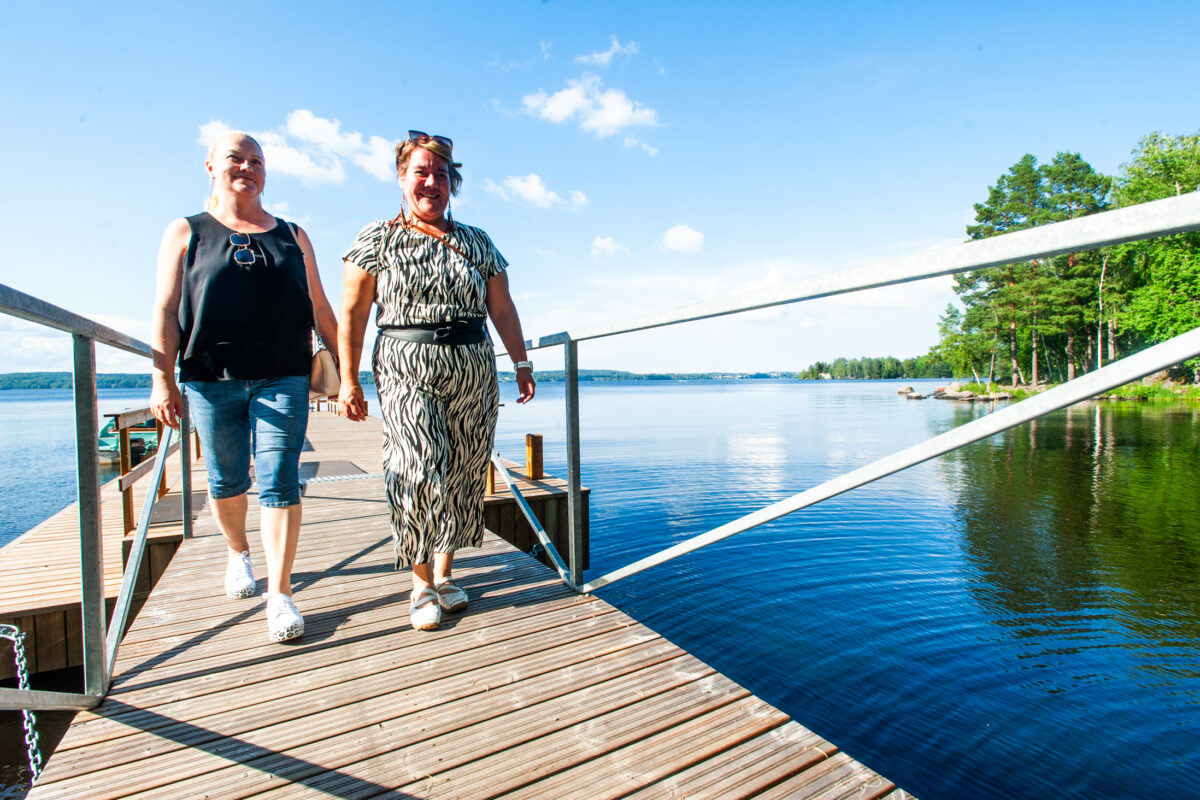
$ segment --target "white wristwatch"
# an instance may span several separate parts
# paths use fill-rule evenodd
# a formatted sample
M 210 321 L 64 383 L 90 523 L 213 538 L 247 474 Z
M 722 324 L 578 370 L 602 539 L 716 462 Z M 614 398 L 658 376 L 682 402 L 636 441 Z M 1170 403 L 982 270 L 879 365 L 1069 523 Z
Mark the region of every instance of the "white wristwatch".
M 514 371 L 524 368 L 528 368 L 532 373 L 533 369 L 533 362 L 526 360 L 524 361 L 520 361 L 514 362 Z

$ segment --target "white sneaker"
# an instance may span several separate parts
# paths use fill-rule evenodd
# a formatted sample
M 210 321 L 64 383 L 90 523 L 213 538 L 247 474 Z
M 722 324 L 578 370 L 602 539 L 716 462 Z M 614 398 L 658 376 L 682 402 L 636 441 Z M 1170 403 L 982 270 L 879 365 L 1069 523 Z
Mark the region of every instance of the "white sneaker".
M 437 594 L 433 589 L 425 587 L 412 595 L 410 601 L 410 621 L 413 628 L 417 630 L 435 630 L 439 627 L 441 618 L 441 609 L 437 598 Z
M 265 593 L 267 604 L 266 611 L 271 641 L 282 642 L 302 636 L 305 628 L 304 620 L 294 603 L 291 596 L 279 593 Z
M 243 551 L 240 555 L 232 556 L 228 560 L 224 586 L 227 596 L 235 598 L 245 598 L 253 596 L 256 590 L 256 582 L 250 557 L 248 551 Z

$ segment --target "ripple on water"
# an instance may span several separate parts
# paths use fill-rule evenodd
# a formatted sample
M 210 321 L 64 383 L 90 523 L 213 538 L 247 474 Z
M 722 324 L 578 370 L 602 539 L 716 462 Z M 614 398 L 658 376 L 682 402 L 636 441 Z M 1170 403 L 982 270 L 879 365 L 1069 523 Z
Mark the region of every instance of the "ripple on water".
M 816 505 L 605 588 L 599 594 L 924 800 L 1002 798 L 1183 797 L 1194 788 L 1200 732 L 1200 525 L 1200 417 L 1147 405 L 1075 407 Z M 687 384 L 581 386 L 584 482 L 591 488 L 591 579 L 976 417 L 986 410 L 961 404 L 897 400 L 894 384 L 868 382 Z M 542 384 L 537 402 L 518 407 L 507 384 L 496 446 L 509 458 L 520 459 L 526 431 L 545 433 L 547 472 L 566 474 L 561 385 Z

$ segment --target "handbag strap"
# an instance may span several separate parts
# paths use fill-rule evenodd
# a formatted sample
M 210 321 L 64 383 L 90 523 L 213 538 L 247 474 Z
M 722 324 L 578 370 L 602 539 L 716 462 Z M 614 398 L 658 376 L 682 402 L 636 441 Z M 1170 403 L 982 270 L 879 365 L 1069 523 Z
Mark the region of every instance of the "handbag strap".
M 307 278 L 307 259 L 305 259 L 305 285 L 308 292 L 313 313 L 312 326 L 314 340 L 313 344 L 314 354 L 323 350 L 328 350 L 320 334 L 317 323 L 315 302 L 312 295 L 311 286 Z M 288 220 L 286 224 L 292 233 L 293 239 L 297 246 L 299 246 L 298 235 L 298 227 L 296 223 Z
M 405 228 L 409 228 L 436 239 L 444 245 L 457 253 L 474 269 L 482 276 L 482 270 L 458 247 L 434 227 L 417 218 L 408 219 L 402 211 L 388 223 L 389 227 L 398 223 L 402 224 Z

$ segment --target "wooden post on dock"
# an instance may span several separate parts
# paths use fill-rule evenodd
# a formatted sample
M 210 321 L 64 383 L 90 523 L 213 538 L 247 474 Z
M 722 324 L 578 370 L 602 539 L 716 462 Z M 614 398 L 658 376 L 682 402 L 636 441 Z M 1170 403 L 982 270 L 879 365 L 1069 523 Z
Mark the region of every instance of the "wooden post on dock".
M 159 500 L 166 495 L 168 491 L 166 479 L 166 470 L 164 469 L 161 475 L 160 482 L 157 491 L 157 496 Z M 156 441 L 160 447 L 163 441 L 163 423 L 156 421 L 155 425 L 156 431 Z
M 119 444 L 118 448 L 119 460 L 119 475 L 124 476 L 130 471 L 131 465 L 130 437 L 128 428 L 118 428 Z M 133 496 L 132 486 L 121 492 L 124 530 L 127 534 L 136 527 L 134 521 Z
M 486 495 L 492 495 L 496 494 L 496 481 L 495 470 L 493 462 L 489 460 L 486 473 Z
M 543 435 L 529 433 L 526 437 L 526 477 L 532 480 L 540 480 L 543 476 Z

